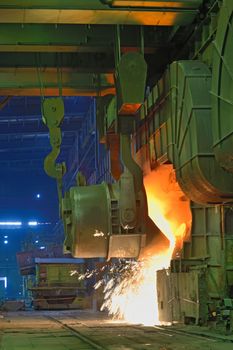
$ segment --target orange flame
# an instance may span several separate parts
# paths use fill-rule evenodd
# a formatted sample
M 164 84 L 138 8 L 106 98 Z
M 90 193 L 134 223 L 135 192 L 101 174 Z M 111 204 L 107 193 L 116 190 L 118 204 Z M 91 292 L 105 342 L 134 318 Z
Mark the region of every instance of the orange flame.
M 107 308 L 111 315 L 116 315 L 122 318 L 127 322 L 148 325 L 159 324 L 159 318 L 157 300 L 157 283 L 156 272 L 164 268 L 168 268 L 172 257 L 179 257 L 181 252 L 184 240 L 188 238 L 191 225 L 191 212 L 189 206 L 189 202 L 184 195 L 176 181 L 173 169 L 171 165 L 164 165 L 144 177 L 144 184 L 147 196 L 149 216 L 170 241 L 170 247 L 165 251 L 157 251 L 158 247 L 153 247 L 153 255 L 149 258 L 135 265 L 135 270 L 128 274 L 109 294 L 113 281 L 109 281 L 105 289 L 105 301 L 102 308 Z
M 161 256 L 154 256 L 141 262 L 135 263 L 134 268 L 130 267 L 130 278 L 127 276 L 111 290 L 111 289 L 114 282 L 112 278 L 107 284 L 104 290 L 105 296 L 105 300 L 102 306 L 101 310 L 107 308 L 110 315 L 122 319 L 127 322 L 133 324 L 142 324 L 147 326 L 159 324 L 158 306 L 157 305 L 156 271 L 162 268 L 169 267 L 164 264 L 167 259 L 165 259 Z
M 146 190 L 148 205 L 148 211 L 151 218 L 160 229 L 167 237 L 170 241 L 170 248 L 175 250 L 175 255 L 179 254 L 183 246 L 183 241 L 189 239 L 189 233 L 190 233 L 192 217 L 191 218 L 190 203 L 188 199 L 187 199 L 176 181 L 175 174 L 172 165 L 162 165 L 155 171 L 153 171 L 144 177 L 144 185 Z

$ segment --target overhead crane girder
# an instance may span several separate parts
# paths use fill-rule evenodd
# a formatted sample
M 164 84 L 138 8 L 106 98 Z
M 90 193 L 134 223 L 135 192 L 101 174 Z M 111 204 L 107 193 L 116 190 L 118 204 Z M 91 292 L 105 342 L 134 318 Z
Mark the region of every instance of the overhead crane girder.
M 163 1 L 122 1 L 78 0 L 80 1 L 70 0 L 65 1 L 53 0 L 46 1 L 40 0 L 35 0 L 32 2 L 16 0 L 17 1 L 0 1 L 0 10 L 1 12 L 0 23 L 52 23 L 57 24 L 61 23 L 68 24 L 116 24 L 149 25 L 182 25 L 190 23 L 197 13 L 198 9 L 202 2 L 201 0 Z
M 0 52 L 45 52 L 88 53 L 112 53 L 113 51 L 116 26 L 112 25 L 70 25 L 60 24 L 56 25 L 52 24 L 38 24 L 4 23 L 0 23 Z M 139 26 L 121 26 L 120 32 L 121 34 L 121 52 L 139 50 L 140 42 L 140 30 Z M 154 28 L 150 27 L 145 27 L 144 32 L 144 53 L 154 53 L 156 49 L 167 45 L 162 41 L 160 35 L 155 35 Z M 0 13 L 2 11 L 0 7 Z
M 42 95 L 51 96 L 59 96 L 59 80 L 57 68 L 23 68 L 0 68 L 0 95 L 29 96 L 38 96 Z M 113 73 L 103 74 L 79 73 L 77 69 L 67 68 L 63 68 L 61 73 L 62 96 L 103 96 L 107 94 L 115 93 Z

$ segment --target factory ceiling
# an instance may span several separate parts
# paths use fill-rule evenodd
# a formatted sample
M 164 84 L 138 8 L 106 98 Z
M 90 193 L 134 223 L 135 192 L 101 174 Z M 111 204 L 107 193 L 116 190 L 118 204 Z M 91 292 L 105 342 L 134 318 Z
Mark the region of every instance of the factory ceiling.
M 79 1 L 71 0 L 63 1 L 50 0 L 46 2 L 42 0 L 32 1 L 1 1 L 0 6 L 2 9 L 1 23 L 34 23 L 73 24 L 123 24 L 146 25 L 171 25 L 186 24 L 190 22 L 197 13 L 197 7 L 201 4 L 202 0 L 195 0 L 189 1 L 185 0 L 176 2 L 172 1 L 159 1 L 155 0 L 147 1 L 101 0 L 77 0 Z
M 171 50 L 174 45 L 172 39 L 182 26 L 192 23 L 198 14 L 202 0 L 182 1 L 125 1 L 75 0 L 59 1 L 51 0 L 49 1 L 0 1 L 0 95 L 41 96 L 41 89 L 43 85 L 45 95 L 56 95 L 58 83 L 58 66 L 62 71 L 62 78 L 63 96 L 72 96 L 79 95 L 88 96 L 114 93 L 114 84 L 113 73 L 115 66 L 114 53 L 118 44 L 122 53 L 128 51 L 138 51 L 143 46 L 145 57 L 149 66 L 149 76 L 162 71 L 169 58 Z
M 66 154 L 70 147 L 85 115 L 84 111 L 79 109 L 81 96 L 102 96 L 115 93 L 114 80 L 114 73 L 116 62 L 116 51 L 120 49 L 120 53 L 143 50 L 148 66 L 148 85 L 152 85 L 160 77 L 166 66 L 178 55 L 182 57 L 182 46 L 189 38 L 193 29 L 193 24 L 185 28 L 186 24 L 196 23 L 202 1 L 198 0 L 167 1 L 85 0 L 65 0 L 4 1 L 0 0 L 0 93 L 3 102 L 8 95 L 12 98 L 5 104 L 0 105 L 0 164 L 8 167 L 15 162 L 39 162 L 40 166 L 42 158 L 50 146 L 46 127 L 42 124 L 40 109 L 40 98 L 46 96 L 59 96 L 60 92 L 65 99 L 65 119 L 63 125 L 63 137 L 62 156 Z

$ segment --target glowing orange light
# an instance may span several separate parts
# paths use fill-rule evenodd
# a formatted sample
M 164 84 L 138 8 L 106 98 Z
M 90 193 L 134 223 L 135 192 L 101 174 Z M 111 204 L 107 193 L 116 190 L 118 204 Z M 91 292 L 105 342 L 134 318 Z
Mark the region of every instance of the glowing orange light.
M 153 247 L 153 255 L 146 259 L 129 266 L 129 273 L 125 274 L 118 284 L 114 285 L 115 281 L 112 279 L 108 282 L 105 288 L 105 301 L 102 308 L 106 308 L 111 315 L 122 318 L 126 321 L 130 323 L 149 325 L 159 324 L 159 318 L 157 300 L 157 286 L 156 271 L 169 267 L 172 256 L 178 257 L 182 248 L 184 239 L 188 239 L 191 223 L 191 213 L 189 207 L 189 202 L 185 197 L 174 177 L 174 172 L 171 165 L 163 165 L 156 171 L 150 173 L 144 177 L 144 184 L 147 196 L 148 208 L 149 215 L 154 222 L 170 241 L 170 245 L 168 249 L 162 251 L 158 251 L 158 247 Z
M 188 240 L 190 232 L 192 219 L 189 200 L 187 199 L 176 181 L 172 165 L 162 165 L 155 171 L 153 171 L 144 177 L 144 185 L 146 190 L 148 205 L 148 211 L 151 218 L 160 229 L 167 237 L 170 241 L 170 250 L 175 250 L 174 255 L 182 249 L 184 240 Z

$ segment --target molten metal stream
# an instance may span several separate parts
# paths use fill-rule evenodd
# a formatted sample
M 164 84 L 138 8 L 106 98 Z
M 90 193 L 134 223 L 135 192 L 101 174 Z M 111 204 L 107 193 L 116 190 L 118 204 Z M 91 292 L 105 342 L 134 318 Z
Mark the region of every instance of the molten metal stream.
M 144 184 L 147 196 L 149 216 L 170 241 L 169 247 L 164 249 L 160 247 L 158 252 L 158 244 L 153 247 L 150 257 L 136 262 L 123 262 L 115 271 L 113 270 L 104 288 L 104 302 L 101 309 L 107 309 L 110 315 L 114 317 L 123 319 L 127 322 L 139 324 L 150 325 L 159 324 L 159 318 L 157 300 L 157 284 L 156 271 L 169 267 L 171 258 L 174 257 L 179 257 L 183 245 L 183 241 L 188 239 L 191 225 L 191 213 L 189 207 L 189 202 L 186 198 L 175 180 L 172 166 L 168 165 L 164 165 L 156 171 L 152 172 L 144 178 Z M 100 280 L 95 287 L 98 288 L 102 283 Z
M 156 269 L 165 267 L 163 258 L 155 256 L 145 260 L 136 262 L 123 262 L 120 268 L 120 277 L 113 276 L 107 283 L 104 289 L 104 301 L 101 310 L 107 309 L 110 315 L 112 315 L 114 319 L 122 319 L 128 323 L 149 325 L 159 324 L 159 319 L 157 303 L 156 278 Z

